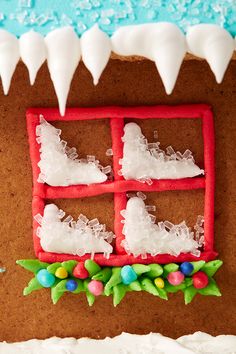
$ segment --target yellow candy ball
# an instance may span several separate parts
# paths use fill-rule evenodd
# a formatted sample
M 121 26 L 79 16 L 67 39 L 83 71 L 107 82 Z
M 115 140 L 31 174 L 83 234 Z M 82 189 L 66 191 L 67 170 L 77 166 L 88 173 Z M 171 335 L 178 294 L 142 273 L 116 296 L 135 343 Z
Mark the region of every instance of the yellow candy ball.
M 161 289 L 164 288 L 165 284 L 164 285 L 164 280 L 161 278 L 159 277 L 155 279 L 154 282 L 156 286 L 156 287 Z
M 60 279 L 64 279 L 68 277 L 68 273 L 66 269 L 64 267 L 61 267 L 57 268 L 57 269 L 55 273 L 55 276 Z

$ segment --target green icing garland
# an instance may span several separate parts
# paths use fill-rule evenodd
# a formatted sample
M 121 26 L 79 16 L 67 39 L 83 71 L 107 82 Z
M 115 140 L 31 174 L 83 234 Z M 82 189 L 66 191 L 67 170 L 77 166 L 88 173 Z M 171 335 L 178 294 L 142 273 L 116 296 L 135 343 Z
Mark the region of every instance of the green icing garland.
M 168 274 L 179 270 L 179 265 L 174 263 L 164 265 L 154 264 L 147 265 L 139 264 L 131 265 L 137 275 L 137 279 L 128 285 L 122 284 L 121 271 L 122 267 L 105 267 L 101 268 L 98 264 L 91 260 L 84 261 L 85 266 L 90 276 L 84 280 L 73 277 L 73 270 L 79 262 L 72 260 L 60 263 L 58 262 L 50 264 L 42 262 L 36 259 L 30 260 L 19 260 L 15 263 L 34 273 L 34 277 L 29 281 L 28 286 L 24 288 L 23 294 L 28 296 L 31 292 L 44 288 L 37 279 L 37 274 L 40 270 L 45 269 L 54 276 L 56 271 L 60 267 L 65 268 L 69 276 L 65 279 L 56 278 L 55 282 L 51 288 L 51 296 L 53 304 L 56 304 L 65 292 L 69 292 L 66 287 L 67 280 L 73 279 L 77 284 L 76 290 L 71 292 L 74 294 L 85 292 L 89 306 L 92 306 L 95 300 L 95 296 L 89 292 L 88 285 L 91 280 L 101 281 L 104 286 L 103 295 L 108 296 L 113 295 L 113 305 L 117 306 L 128 292 L 135 291 L 145 291 L 164 300 L 168 300 L 168 293 L 174 293 L 180 291 L 184 292 L 184 298 L 185 304 L 189 304 L 197 294 L 206 295 L 221 296 L 220 291 L 214 279 L 212 278 L 223 263 L 220 259 L 208 262 L 203 261 L 191 262 L 193 266 L 193 270 L 190 276 L 185 277 L 184 281 L 179 285 L 175 286 L 170 284 L 167 279 Z M 209 283 L 204 289 L 196 289 L 193 285 L 192 275 L 200 270 L 208 276 Z M 161 277 L 164 281 L 164 288 L 158 288 L 153 281 L 157 277 Z

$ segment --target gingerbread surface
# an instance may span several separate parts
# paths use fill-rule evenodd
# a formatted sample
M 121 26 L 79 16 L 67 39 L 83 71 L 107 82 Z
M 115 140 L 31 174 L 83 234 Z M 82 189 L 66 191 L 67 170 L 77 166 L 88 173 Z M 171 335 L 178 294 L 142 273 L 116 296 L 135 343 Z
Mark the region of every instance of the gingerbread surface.
M 234 75 L 236 63 L 232 60 L 222 84 L 218 86 L 206 63 L 194 60 L 184 62 L 174 91 L 170 97 L 166 95 L 153 63 L 148 61 L 122 62 L 118 60 L 110 60 L 98 86 L 94 87 L 87 71 L 81 62 L 74 77 L 67 106 L 142 105 L 199 103 L 209 103 L 213 108 L 215 123 L 216 149 L 215 235 L 215 247 L 224 263 L 216 278 L 223 294 L 222 298 L 208 297 L 199 297 L 188 306 L 183 306 L 181 294 L 174 294 L 167 303 L 144 292 L 128 294 L 125 301 L 114 309 L 110 298 L 100 297 L 93 308 L 89 308 L 84 296 L 67 296 L 54 307 L 51 303 L 48 291 L 36 292 L 26 298 L 21 295 L 23 287 L 29 281 L 29 274 L 15 265 L 15 260 L 22 258 L 34 258 L 32 240 L 31 193 L 32 181 L 25 118 L 25 110 L 30 107 L 56 107 L 57 103 L 53 88 L 45 65 L 41 68 L 34 86 L 29 86 L 25 67 L 20 62 L 14 75 L 9 96 L 5 97 L 1 94 L 1 115 L 0 126 L 1 200 L 0 211 L 2 218 L 0 256 L 8 271 L 1 276 L 1 300 L 0 340 L 13 341 L 27 340 L 34 337 L 43 338 L 55 335 L 60 337 L 73 336 L 78 338 L 85 336 L 96 338 L 116 335 L 124 331 L 141 334 L 151 332 L 160 332 L 166 336 L 175 337 L 199 330 L 215 335 L 222 333 L 236 334 L 236 325 L 232 320 L 235 316 L 234 298 L 235 294 L 234 266 L 235 218 L 235 161 L 233 145 L 236 138 L 236 127 L 234 121 L 236 107 L 233 96 L 235 89 Z M 202 190 L 190 192 L 165 192 L 160 196 L 154 193 L 149 197 L 159 208 L 162 217 L 178 223 L 184 216 L 192 225 L 196 216 L 203 210 L 203 199 Z M 71 146 L 78 144 L 84 153 L 88 154 L 90 148 L 96 148 L 96 154 L 102 162 L 106 163 L 105 150 L 112 146 L 106 122 L 99 124 L 91 122 L 82 125 L 74 122 L 72 127 L 63 122 L 59 124 Z M 175 123 L 162 121 L 160 131 L 162 143 L 166 146 L 171 143 L 176 149 L 192 148 L 197 161 L 202 162 L 202 142 L 199 138 L 200 126 L 183 122 L 182 132 L 178 131 Z M 107 194 L 96 198 L 75 200 L 58 200 L 57 204 L 75 217 L 81 209 L 89 218 L 96 217 L 113 228 L 113 195 Z M 144 121 L 142 128 L 146 136 L 151 138 L 156 123 Z

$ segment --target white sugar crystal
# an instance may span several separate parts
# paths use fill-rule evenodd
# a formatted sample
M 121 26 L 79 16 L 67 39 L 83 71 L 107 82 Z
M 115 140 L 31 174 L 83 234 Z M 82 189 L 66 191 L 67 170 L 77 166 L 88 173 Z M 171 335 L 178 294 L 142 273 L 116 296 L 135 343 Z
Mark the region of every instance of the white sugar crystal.
M 183 156 L 178 150 L 175 155 L 177 160 L 181 161 L 183 158 Z
M 154 130 L 153 135 L 154 139 L 157 140 L 158 138 L 158 131 L 156 130 Z
M 73 221 L 70 222 L 70 226 L 75 229 L 77 224 L 77 222 L 73 220 Z
M 121 216 L 125 218 L 126 214 L 126 210 L 121 210 L 120 212 Z
M 149 143 L 147 144 L 148 150 L 153 149 L 158 149 L 159 148 L 159 144 L 157 143 Z
M 38 227 L 37 226 L 36 232 L 36 236 L 38 236 L 39 238 L 40 233 L 40 229 L 42 228 Z
M 41 245 L 44 251 L 48 252 L 72 254 L 82 256 L 87 253 L 90 253 L 93 258 L 95 253 L 103 253 L 107 258 L 111 254 L 113 249 L 110 244 L 114 238 L 114 234 L 110 231 L 106 231 L 106 226 L 100 224 L 97 218 L 90 220 L 82 214 L 80 214 L 77 223 L 73 220 L 72 216 L 68 216 L 61 222 L 61 211 L 53 204 L 45 205 L 44 214 L 41 221 L 41 227 L 38 228 L 37 234 L 40 239 Z
M 112 170 L 111 166 L 109 165 L 107 166 L 103 168 L 102 167 L 102 172 L 105 174 L 109 174 Z
M 156 206 L 154 205 L 146 205 L 145 207 L 147 211 L 156 211 Z
M 6 272 L 6 268 L 2 266 L 0 266 L 0 273 L 2 273 Z
M 42 218 L 41 214 L 36 214 L 34 217 L 34 218 L 40 226 L 42 223 Z
M 86 224 L 87 224 L 89 220 L 85 215 L 81 214 L 80 214 L 78 218 L 78 221 L 83 223 Z
M 183 159 L 187 159 L 192 158 L 192 153 L 188 148 L 183 154 L 183 156 L 182 154 Z
M 99 222 L 97 218 L 93 219 L 88 222 L 88 225 L 92 228 L 93 228 L 98 225 L 99 225 Z
M 137 197 L 141 198 L 142 200 L 146 200 L 146 198 L 147 198 L 145 194 L 140 191 L 138 192 L 137 193 Z
M 58 209 L 58 216 L 61 220 L 65 215 L 65 212 L 64 211 L 60 209 L 59 211 Z
M 110 147 L 108 150 L 107 148 L 106 155 L 107 156 L 113 156 L 113 151 Z
M 128 193 L 126 193 L 127 198 L 137 197 L 136 196 L 136 195 L 133 191 L 132 193 L 130 192 Z
M 197 224 L 201 226 L 204 222 L 204 217 L 200 215 L 198 215 L 196 223 Z
M 200 215 L 198 215 L 195 226 L 194 225 L 195 235 L 195 239 L 201 246 L 204 245 L 204 217 Z
M 169 230 L 170 230 L 174 227 L 174 223 L 173 225 L 172 223 L 168 221 L 164 221 L 164 226 Z
M 192 177 L 205 173 L 195 164 L 190 150 L 186 150 L 183 155 L 178 151 L 176 152 L 170 145 L 166 150 L 166 152 L 160 149 L 160 142 L 148 143 L 144 136 L 142 134 L 140 127 L 135 123 L 127 123 L 124 128 L 124 135 L 121 140 L 124 142 L 123 153 L 123 157 L 120 162 L 122 166 L 121 172 L 126 180 L 133 179 L 137 180 L 143 183 L 152 184 L 152 179 L 175 179 L 188 177 Z
M 63 221 L 64 223 L 68 223 L 68 224 L 72 222 L 73 221 L 73 217 L 70 215 L 66 217 Z
M 148 217 L 152 223 L 155 223 L 156 219 L 156 216 L 155 216 L 151 214 L 149 214 Z
M 175 152 L 172 146 L 169 146 L 166 148 L 167 154 L 172 155 L 176 154 L 175 153 Z
M 152 180 L 149 178 L 145 178 L 145 181 L 149 186 L 153 184 Z
M 102 172 L 99 166 L 99 161 L 92 155 L 88 155 L 86 159 L 77 159 L 78 155 L 75 147 L 68 147 L 66 141 L 60 139 L 61 131 L 50 124 L 40 114 L 40 124 L 36 128 L 37 141 L 40 145 L 40 161 L 38 165 L 40 168 L 40 174 L 38 180 L 39 183 L 46 183 L 52 186 L 67 186 L 77 184 L 84 184 L 101 183 L 107 180 L 106 174 Z
M 183 222 L 178 225 L 175 225 L 168 221 L 160 222 L 155 225 L 155 216 L 149 214 L 142 199 L 137 197 L 134 197 L 128 200 L 124 216 L 125 221 L 122 233 L 125 235 L 125 239 L 122 244 L 127 253 L 137 256 L 141 255 L 142 256 L 149 254 L 155 255 L 160 254 L 168 254 L 177 256 L 181 253 L 190 253 L 199 256 L 200 252 L 199 248 L 201 245 L 194 238 L 194 232 Z
M 90 162 L 95 162 L 96 159 L 94 155 L 87 155 L 87 161 Z
M 31 8 L 32 6 L 32 0 L 18 0 L 18 3 L 19 7 L 24 8 Z

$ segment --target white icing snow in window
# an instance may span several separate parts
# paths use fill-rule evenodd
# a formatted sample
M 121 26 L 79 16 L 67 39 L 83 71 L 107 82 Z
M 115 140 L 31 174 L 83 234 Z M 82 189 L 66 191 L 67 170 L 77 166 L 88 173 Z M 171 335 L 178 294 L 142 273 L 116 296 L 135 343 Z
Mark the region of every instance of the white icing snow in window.
M 98 219 L 89 220 L 86 216 L 80 214 L 77 221 L 73 220 L 72 216 L 68 216 L 63 220 L 65 213 L 54 204 L 50 204 L 45 206 L 43 218 L 40 214 L 35 215 L 35 219 L 40 225 L 37 230 L 37 235 L 40 239 L 41 245 L 44 251 L 49 252 L 70 254 L 82 256 L 87 253 L 90 253 L 93 258 L 94 253 L 103 253 L 108 258 L 114 248 L 110 245 L 115 235 L 110 231 L 106 231 L 106 225 L 100 224 Z
M 123 224 L 124 222 L 123 233 L 126 239 L 121 243 L 129 255 L 131 253 L 135 256 L 150 254 L 153 256 L 160 254 L 169 254 L 177 257 L 181 253 L 190 253 L 197 256 L 200 256 L 200 252 L 199 248 L 203 245 L 204 240 L 203 219 L 198 216 L 196 227 L 195 225 L 196 234 L 188 227 L 184 221 L 177 225 L 175 225 L 168 221 L 155 223 L 156 219 L 154 215 L 147 213 L 150 209 L 154 210 L 154 208 L 150 208 L 150 206 L 145 206 L 143 199 L 136 197 L 131 197 L 127 203 L 126 210 L 121 211 L 121 215 L 124 217 Z
M 36 128 L 37 143 L 41 144 L 40 153 L 40 161 L 38 164 L 40 171 L 38 182 L 47 184 L 53 186 L 66 186 L 78 184 L 84 184 L 101 183 L 107 180 L 106 174 L 111 173 L 111 167 L 107 166 L 103 168 L 95 158 L 96 157 L 88 154 L 87 159 L 78 159 L 76 148 L 69 148 L 66 142 L 60 139 L 61 130 L 57 129 L 46 121 L 41 115 L 40 118 L 40 123 Z
M 177 179 L 198 176 L 196 175 L 204 174 L 204 170 L 200 169 L 194 162 L 194 159 L 190 150 L 186 150 L 182 155 L 178 150 L 176 153 L 170 145 L 165 151 L 160 149 L 160 142 L 148 143 L 146 138 L 143 135 L 140 127 L 135 123 L 127 123 L 124 128 L 124 135 L 122 139 L 124 143 L 123 152 L 123 157 L 120 162 L 122 166 L 121 173 L 126 180 L 133 179 L 139 180 L 150 184 L 152 183 L 150 179 Z

